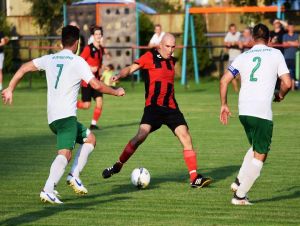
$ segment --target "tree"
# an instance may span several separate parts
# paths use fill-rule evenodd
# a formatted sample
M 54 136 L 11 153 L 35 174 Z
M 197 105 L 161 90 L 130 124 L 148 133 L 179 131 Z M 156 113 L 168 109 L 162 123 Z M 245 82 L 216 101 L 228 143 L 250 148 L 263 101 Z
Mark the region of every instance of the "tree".
M 243 24 L 247 24 L 247 26 L 254 26 L 252 25 L 256 24 L 262 20 L 262 14 L 260 13 L 246 13 L 242 15 L 241 14 L 240 21 Z M 234 5 L 239 6 L 257 6 L 258 2 L 257 0 L 245 0 L 241 1 L 235 0 L 233 1 Z
M 43 30 L 43 33 L 52 35 L 56 33 L 57 29 L 61 27 L 63 22 L 63 3 L 65 3 L 69 4 L 73 1 L 69 0 L 50 0 L 52 1 L 46 0 L 27 0 L 27 1 L 32 3 L 31 12 L 31 14 L 35 19 L 40 28 Z
M 145 4 L 154 9 L 159 13 L 172 13 L 177 12 L 181 10 L 181 5 L 177 3 L 172 3 L 172 4 L 167 1 L 163 0 L 139 0 L 137 1 Z

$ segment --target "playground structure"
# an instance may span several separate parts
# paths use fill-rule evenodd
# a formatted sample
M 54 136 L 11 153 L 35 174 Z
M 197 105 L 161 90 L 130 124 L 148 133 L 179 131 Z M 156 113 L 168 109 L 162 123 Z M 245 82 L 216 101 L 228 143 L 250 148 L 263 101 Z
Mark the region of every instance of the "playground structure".
M 197 57 L 197 50 L 196 41 L 195 30 L 193 14 L 208 14 L 215 13 L 213 14 L 222 13 L 255 13 L 259 12 L 260 13 L 264 13 L 277 12 L 277 18 L 283 19 L 285 10 L 280 1 L 278 1 L 278 6 L 256 6 L 234 7 L 193 7 L 189 4 L 185 5 L 184 33 L 183 38 L 183 55 L 182 60 L 181 83 L 182 85 L 186 85 L 187 83 L 186 67 L 187 63 L 187 49 L 189 44 L 188 39 L 189 35 L 191 35 L 192 46 L 193 55 L 194 75 L 194 79 L 197 84 L 199 83 L 199 74 L 198 65 L 199 63 Z M 298 73 L 298 79 L 299 77 L 299 72 Z M 297 65 L 299 67 L 299 62 Z

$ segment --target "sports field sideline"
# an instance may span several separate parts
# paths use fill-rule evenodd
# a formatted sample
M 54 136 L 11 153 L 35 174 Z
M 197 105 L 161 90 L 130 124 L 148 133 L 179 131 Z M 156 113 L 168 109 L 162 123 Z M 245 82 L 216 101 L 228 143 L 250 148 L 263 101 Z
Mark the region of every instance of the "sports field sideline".
M 203 189 L 191 189 L 188 185 L 188 177 L 182 157 L 180 144 L 166 127 L 152 134 L 125 166 L 121 173 L 107 180 L 102 179 L 101 174 L 102 170 L 116 161 L 121 151 L 128 141 L 136 132 L 143 109 L 144 102 L 143 83 L 137 84 L 133 90 L 128 81 L 120 84 L 126 88 L 127 94 L 124 98 L 105 96 L 104 108 L 100 123 L 102 129 L 95 132 L 97 137 L 97 145 L 81 177 L 89 191 L 88 195 L 84 197 L 77 196 L 62 179 L 57 188 L 65 203 L 58 206 L 40 203 L 39 194 L 49 173 L 49 167 L 56 154 L 55 147 L 55 137 L 48 128 L 46 117 L 46 83 L 36 78 L 31 89 L 27 89 L 28 81 L 22 82 L 15 92 L 13 107 L 0 104 L 0 120 L 1 124 L 0 137 L 0 225 L 178 225 L 300 225 L 300 188 L 299 163 L 300 131 L 299 127 L 300 113 L 300 91 L 290 92 L 282 103 L 273 104 L 274 120 L 274 131 L 271 152 L 260 177 L 248 196 L 254 206 L 232 206 L 230 202 L 232 195 L 229 187 L 236 175 L 243 157 L 249 145 L 237 115 L 237 94 L 230 92 L 229 101 L 233 114 L 228 126 L 222 126 L 219 122 L 219 97 L 217 80 L 204 80 L 199 87 L 191 83 L 188 91 L 177 83 L 176 97 L 180 107 L 188 122 L 198 156 L 199 166 L 203 173 L 214 178 L 214 183 Z M 142 166 L 147 168 L 152 176 L 149 187 L 144 190 L 138 190 L 130 183 L 130 174 L 133 169 Z M 78 111 L 78 119 L 88 126 L 92 111 Z

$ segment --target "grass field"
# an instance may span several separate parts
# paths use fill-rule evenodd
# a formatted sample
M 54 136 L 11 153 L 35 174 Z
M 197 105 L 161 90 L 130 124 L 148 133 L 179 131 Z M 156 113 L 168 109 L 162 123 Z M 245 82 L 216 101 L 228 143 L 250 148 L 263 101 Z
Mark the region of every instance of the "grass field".
M 228 126 L 221 126 L 218 119 L 219 107 L 218 82 L 205 80 L 199 87 L 192 84 L 187 91 L 177 83 L 177 99 L 189 125 L 195 146 L 198 153 L 199 168 L 201 172 L 214 178 L 214 183 L 210 187 L 203 189 L 190 189 L 188 182 L 188 177 L 182 156 L 182 150 L 178 141 L 166 127 L 152 134 L 129 161 L 120 173 L 107 180 L 102 179 L 101 174 L 102 170 L 116 161 L 125 144 L 136 132 L 143 109 L 144 100 L 143 84 L 136 85 L 134 89 L 130 88 L 130 83 L 122 83 L 127 89 L 127 95 L 123 98 L 105 96 L 105 104 L 101 122 L 102 129 L 96 132 L 98 144 L 81 177 L 89 191 L 87 196 L 79 197 L 66 185 L 64 176 L 57 188 L 65 204 L 57 206 L 41 203 L 39 199 L 39 194 L 47 178 L 50 165 L 55 156 L 55 137 L 48 128 L 46 117 L 46 94 L 45 83 L 37 80 L 30 91 L 27 87 L 27 81 L 23 82 L 16 91 L 13 107 L 0 104 L 0 225 L 119 225 L 123 226 L 132 225 L 288 225 L 300 225 L 300 155 L 299 151 L 300 145 L 300 92 L 290 93 L 284 102 L 273 105 L 274 115 L 274 129 L 272 149 L 259 179 L 249 194 L 250 199 L 256 205 L 244 207 L 237 207 L 230 204 L 232 195 L 229 188 L 237 173 L 244 154 L 249 147 L 237 113 L 237 95 L 230 91 L 229 100 L 233 115 Z M 141 166 L 145 167 L 151 172 L 151 183 L 146 190 L 138 190 L 130 184 L 130 174 L 133 169 Z M 78 119 L 87 126 L 90 122 L 92 110 L 78 112 Z

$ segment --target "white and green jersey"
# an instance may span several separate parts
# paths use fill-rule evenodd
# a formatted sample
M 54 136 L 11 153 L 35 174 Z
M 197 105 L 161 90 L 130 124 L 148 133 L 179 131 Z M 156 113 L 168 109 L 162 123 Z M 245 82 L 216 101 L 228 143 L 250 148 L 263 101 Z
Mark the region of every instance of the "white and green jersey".
M 72 51 L 65 49 L 55 54 L 46 55 L 39 58 L 33 60 L 34 65 L 40 70 L 45 70 L 46 74 L 48 91 L 47 96 L 47 102 L 48 122 L 49 124 L 54 121 L 60 119 L 72 116 L 76 116 L 76 112 L 77 108 L 76 106 L 78 93 L 80 86 L 81 79 L 88 83 L 94 77 L 88 65 L 84 59 L 72 53 Z
M 236 58 L 228 69 L 234 76 L 241 75 L 241 87 L 239 95 L 239 115 L 252 116 L 268 120 L 272 120 L 272 103 L 277 77 L 289 73 L 288 69 L 283 56 L 279 50 L 265 46 L 267 45 L 258 44 L 254 46 L 249 50 L 240 55 Z

